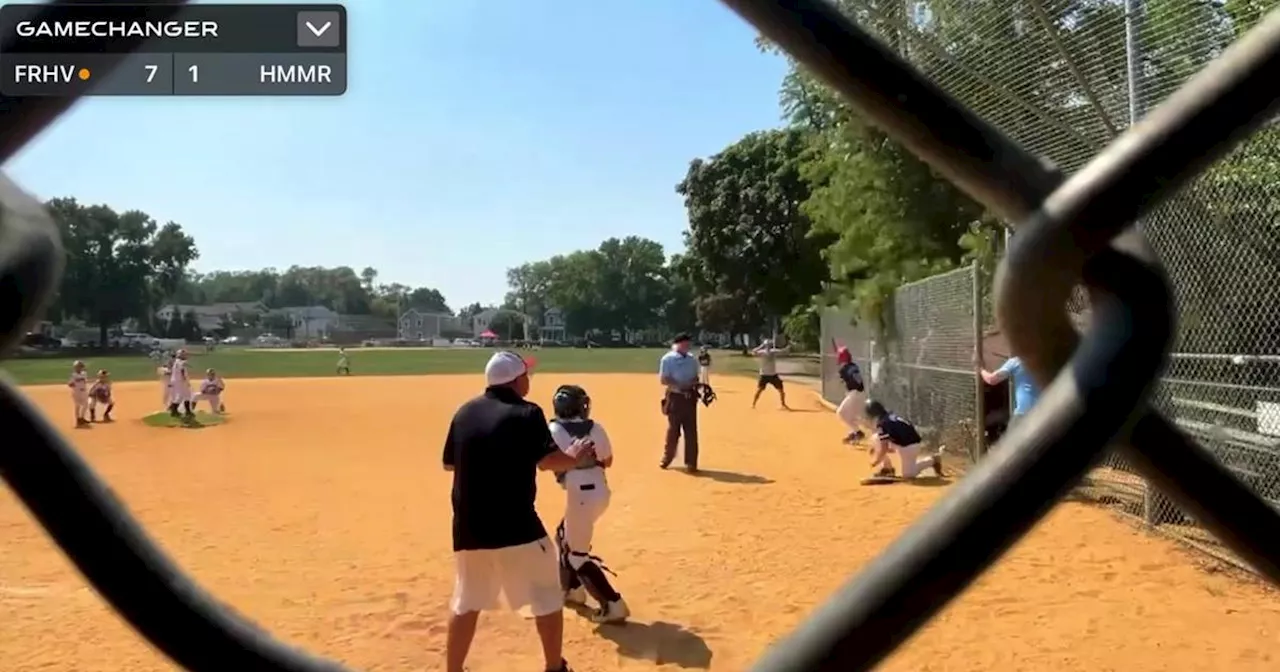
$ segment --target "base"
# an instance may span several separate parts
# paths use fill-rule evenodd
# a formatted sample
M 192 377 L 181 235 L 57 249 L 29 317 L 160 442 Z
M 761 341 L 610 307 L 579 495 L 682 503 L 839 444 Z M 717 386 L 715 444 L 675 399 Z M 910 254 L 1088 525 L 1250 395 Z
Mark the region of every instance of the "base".
M 167 411 L 162 411 L 143 417 L 143 423 L 152 427 L 195 429 L 223 424 L 227 421 L 226 416 L 198 410 L 193 418 L 188 418 L 184 416 L 174 417 Z

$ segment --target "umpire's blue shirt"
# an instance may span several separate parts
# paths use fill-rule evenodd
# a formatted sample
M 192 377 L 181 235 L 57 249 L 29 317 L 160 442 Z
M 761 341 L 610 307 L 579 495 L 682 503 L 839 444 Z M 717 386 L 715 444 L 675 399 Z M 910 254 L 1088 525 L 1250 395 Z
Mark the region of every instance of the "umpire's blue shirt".
M 694 357 L 688 354 L 681 354 L 673 350 L 666 353 L 660 360 L 659 372 L 660 377 L 668 378 L 679 386 L 690 386 L 698 381 L 699 377 L 698 363 Z

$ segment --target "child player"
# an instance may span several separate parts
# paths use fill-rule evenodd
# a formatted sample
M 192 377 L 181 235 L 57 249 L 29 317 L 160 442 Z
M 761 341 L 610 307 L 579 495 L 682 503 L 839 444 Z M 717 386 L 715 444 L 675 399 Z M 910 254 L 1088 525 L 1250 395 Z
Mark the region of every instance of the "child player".
M 169 400 L 169 412 L 172 417 L 184 417 L 188 419 L 194 418 L 194 412 L 192 406 L 192 393 L 188 370 L 188 352 L 184 349 L 179 349 L 175 354 L 175 358 L 172 363 L 170 372 L 171 396 Z M 179 410 L 181 406 L 181 415 Z
M 104 369 L 97 372 L 97 378 L 89 390 L 89 406 L 90 422 L 97 421 L 96 407 L 100 404 L 104 406 L 102 421 L 106 423 L 112 422 L 111 413 L 114 407 L 112 392 L 112 387 L 108 371 Z
M 350 375 L 349 359 L 344 347 L 339 347 L 338 352 L 338 359 L 336 369 L 336 373 L 339 375 Z
M 699 349 L 697 359 L 699 367 L 699 382 L 705 385 L 710 385 L 709 376 L 712 359 L 708 346 L 702 345 Z
M 221 400 L 221 395 L 225 389 L 225 384 L 212 367 L 205 371 L 205 378 L 201 381 L 199 394 L 193 402 L 192 407 L 197 406 L 199 401 L 209 401 L 211 413 L 218 414 L 225 412 L 225 408 Z
M 877 477 L 894 477 L 894 470 L 888 454 L 895 452 L 900 456 L 903 479 L 912 479 L 917 477 L 924 468 L 932 468 L 938 477 L 944 476 L 940 457 L 936 455 L 920 459 L 922 439 L 914 425 L 896 414 L 889 412 L 879 401 L 867 400 L 865 408 L 866 416 L 873 421 L 877 431 L 872 449 L 872 469 L 879 469 L 872 474 Z
M 590 398 L 582 387 L 574 385 L 559 386 L 553 397 L 552 404 L 555 417 L 548 426 L 557 447 L 571 455 L 574 441 L 588 441 L 595 449 L 582 457 L 573 469 L 557 474 L 557 480 L 566 490 L 567 500 L 564 518 L 557 530 L 557 542 L 560 551 L 561 583 L 566 593 L 566 602 L 585 604 L 584 591 L 600 604 L 591 618 L 595 623 L 617 623 L 625 621 L 630 615 L 628 605 L 608 581 L 601 559 L 590 554 L 595 525 L 609 506 L 610 492 L 604 471 L 612 465 L 613 457 L 609 439 L 602 425 L 590 419 Z
M 72 368 L 72 372 L 68 382 L 68 386 L 71 392 L 75 416 L 75 426 L 79 428 L 88 426 L 89 422 L 85 417 L 88 406 L 88 383 L 85 371 L 85 364 L 81 361 L 75 361 Z
M 853 360 L 850 352 L 847 347 L 840 346 L 835 350 L 838 367 L 837 373 L 846 388 L 846 394 L 837 408 L 837 415 L 850 431 L 844 440 L 848 445 L 865 438 L 861 427 L 860 417 L 865 408 L 865 386 L 859 366 Z

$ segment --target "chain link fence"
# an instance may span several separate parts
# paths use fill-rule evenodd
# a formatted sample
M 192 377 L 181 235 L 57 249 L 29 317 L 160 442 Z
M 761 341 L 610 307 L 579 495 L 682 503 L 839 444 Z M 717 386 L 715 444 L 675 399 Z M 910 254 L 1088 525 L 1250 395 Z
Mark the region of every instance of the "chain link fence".
M 869 382 L 868 394 L 915 423 L 926 443 L 942 450 L 947 457 L 960 458 L 962 465 L 978 457 L 983 447 L 982 402 L 975 365 L 975 355 L 980 347 L 982 297 L 973 265 L 904 285 L 896 290 L 882 327 L 858 320 L 850 310 L 828 309 L 821 318 L 823 342 L 847 346 Z M 838 377 L 834 352 L 828 352 L 823 358 L 823 390 L 826 400 L 838 404 L 846 392 Z
M 840 7 L 962 102 L 1032 150 L 1073 173 L 1260 20 L 1279 0 L 836 0 Z M 1153 396 L 1154 405 L 1213 452 L 1244 482 L 1280 507 L 1280 126 L 1273 124 L 1140 222 L 1172 278 L 1181 321 L 1171 363 Z M 1001 402 L 977 386 L 965 353 L 1000 340 L 991 325 L 978 336 L 965 323 L 983 299 L 962 291 L 964 269 L 899 288 L 885 339 L 875 350 L 868 328 L 847 326 L 852 316 L 833 310 L 823 316 L 823 333 L 849 344 L 860 364 L 880 368 L 875 394 L 933 431 L 939 442 L 960 442 L 959 436 L 971 436 L 968 453 L 980 454 L 983 437 L 971 427 L 983 409 L 989 426 Z M 1112 454 L 1089 476 L 1078 495 L 1112 506 L 1215 555 L 1226 556 L 1208 535 Z M 824 362 L 824 391 L 829 399 L 842 394 L 832 361 Z M 1079 292 L 1068 308 L 1080 324 L 1088 321 L 1087 299 Z

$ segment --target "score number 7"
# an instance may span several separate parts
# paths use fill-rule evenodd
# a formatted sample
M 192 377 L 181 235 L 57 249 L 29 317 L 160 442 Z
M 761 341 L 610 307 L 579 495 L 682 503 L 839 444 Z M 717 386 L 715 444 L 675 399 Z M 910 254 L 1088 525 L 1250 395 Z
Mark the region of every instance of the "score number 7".
M 144 65 L 147 72 L 146 83 L 152 83 L 158 71 L 158 65 Z M 198 83 L 198 66 L 193 64 L 187 69 L 191 74 L 191 79 L 192 83 Z

